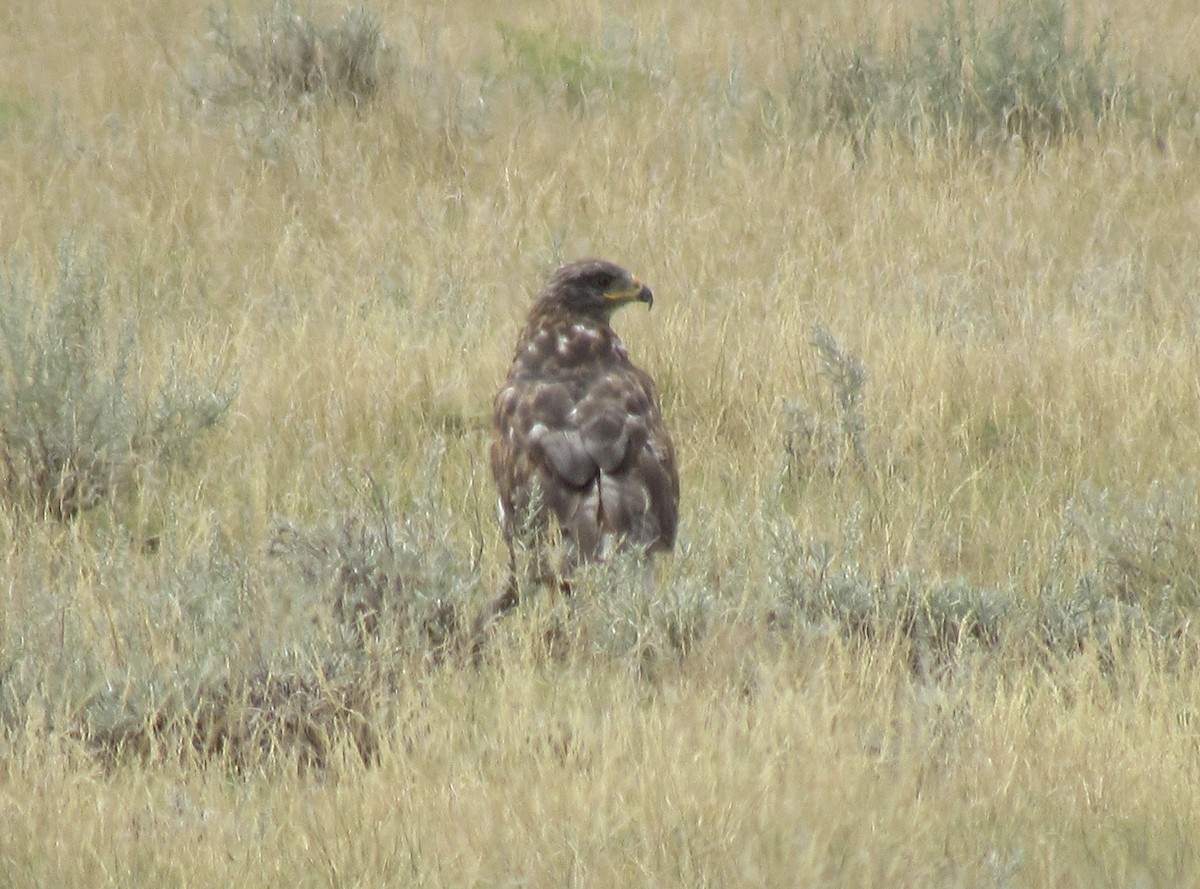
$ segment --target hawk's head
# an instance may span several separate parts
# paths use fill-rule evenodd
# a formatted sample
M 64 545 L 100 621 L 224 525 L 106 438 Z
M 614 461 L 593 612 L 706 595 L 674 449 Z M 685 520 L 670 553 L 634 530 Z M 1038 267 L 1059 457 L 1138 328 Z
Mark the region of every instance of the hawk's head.
M 629 272 L 614 263 L 598 259 L 583 259 L 563 265 L 550 276 L 542 298 L 571 312 L 585 315 L 606 322 L 618 307 L 633 302 L 643 302 L 650 306 L 653 302 L 653 292 Z

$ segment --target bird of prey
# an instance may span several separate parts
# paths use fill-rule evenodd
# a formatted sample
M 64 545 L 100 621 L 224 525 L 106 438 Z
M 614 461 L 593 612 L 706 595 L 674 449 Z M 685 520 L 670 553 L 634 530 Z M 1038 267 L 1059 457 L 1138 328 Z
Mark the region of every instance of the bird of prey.
M 580 563 L 602 561 L 622 549 L 644 556 L 673 549 L 676 536 L 680 492 L 674 446 L 662 418 L 657 389 L 650 375 L 634 365 L 609 320 L 616 310 L 635 301 L 652 305 L 653 292 L 627 271 L 609 260 L 585 259 L 566 264 L 552 273 L 534 302 L 520 336 L 507 378 L 495 399 L 490 461 L 498 489 L 501 521 L 510 552 L 510 579 L 505 591 L 481 616 L 476 630 L 484 629 L 491 618 L 517 604 L 521 555 L 527 555 L 529 579 L 569 590 L 570 575 Z

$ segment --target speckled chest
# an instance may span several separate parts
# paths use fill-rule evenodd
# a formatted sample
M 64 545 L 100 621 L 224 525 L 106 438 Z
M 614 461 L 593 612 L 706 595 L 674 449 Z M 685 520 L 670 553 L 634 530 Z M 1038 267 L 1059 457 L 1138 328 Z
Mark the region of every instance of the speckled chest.
M 536 422 L 559 428 L 577 423 L 579 419 L 576 407 L 589 396 L 611 396 L 619 381 L 632 367 L 627 353 L 619 338 L 610 327 L 586 320 L 563 319 L 527 328 L 521 338 L 505 385 L 497 395 L 495 410 L 498 426 L 510 436 L 526 432 Z
M 609 327 L 590 320 L 563 318 L 549 324 L 526 330 L 519 343 L 509 378 L 511 382 L 527 379 L 540 379 L 560 377 L 579 370 L 588 371 L 611 366 L 628 366 L 629 358 L 624 346 L 614 331 Z

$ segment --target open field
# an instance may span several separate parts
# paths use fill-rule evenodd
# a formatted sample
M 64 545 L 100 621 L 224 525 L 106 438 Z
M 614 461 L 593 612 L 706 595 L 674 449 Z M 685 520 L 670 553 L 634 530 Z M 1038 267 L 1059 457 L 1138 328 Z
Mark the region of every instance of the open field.
M 1190 0 L 1058 7 L 1046 2 L 761 4 L 751 16 L 720 4 L 549 3 L 342 7 L 53 0 L 0 6 L 0 885 L 163 886 L 1186 886 L 1200 882 L 1200 421 L 1200 21 Z M 506 561 L 485 454 L 492 402 L 529 299 L 558 262 L 591 253 L 620 261 L 655 289 L 654 311 L 626 310 L 614 321 L 634 359 L 657 378 L 680 457 L 683 500 L 678 552 L 659 563 L 653 597 L 623 565 L 587 573 L 569 604 L 537 596 L 504 620 L 480 664 L 464 650 L 471 617 L 503 584 Z

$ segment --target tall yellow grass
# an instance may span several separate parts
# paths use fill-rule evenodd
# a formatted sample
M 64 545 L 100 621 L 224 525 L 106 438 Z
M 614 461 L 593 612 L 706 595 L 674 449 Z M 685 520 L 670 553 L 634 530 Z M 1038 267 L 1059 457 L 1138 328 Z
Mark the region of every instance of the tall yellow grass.
M 943 672 L 914 672 L 898 635 L 848 640 L 834 628 L 767 629 L 777 528 L 848 553 L 863 576 L 955 579 L 1035 604 L 1056 579 L 1099 571 L 1097 534 L 1078 512 L 1153 499 L 1154 491 L 1183 492 L 1194 541 L 1200 418 L 1200 151 L 1195 118 L 1089 132 L 1038 152 L 1015 143 L 964 151 L 806 135 L 765 110 L 763 91 L 783 91 L 805 40 L 849 44 L 871 21 L 883 42 L 929 10 L 923 3 L 731 4 L 554 2 L 520 6 L 373 4 L 399 57 L 394 83 L 367 108 L 219 102 L 210 91 L 219 73 L 205 8 L 189 3 L 55 1 L 0 9 L 0 252 L 49 290 L 64 237 L 97 252 L 139 334 L 135 376 L 151 387 L 173 362 L 192 371 L 218 367 L 239 393 L 227 418 L 190 463 L 154 474 L 129 498 L 64 526 L 0 511 L 0 682 L 7 688 L 0 748 L 0 881 L 8 885 L 649 885 L 1175 886 L 1200 884 L 1200 683 L 1189 632 L 1172 643 L 1140 634 L 1051 662 L 1026 652 L 964 650 Z M 603 639 L 556 660 L 542 639 L 561 617 L 536 600 L 505 623 L 494 660 L 478 668 L 400 659 L 371 697 L 375 755 L 364 763 L 348 738 L 333 732 L 322 769 L 297 769 L 284 751 L 238 765 L 182 747 L 110 760 L 91 751 L 79 715 L 104 700 L 136 723 L 211 679 L 319 663 L 332 616 L 268 555 L 279 520 L 313 527 L 338 514 L 368 471 L 389 494 L 388 507 L 460 557 L 477 603 L 501 583 L 505 561 L 484 454 L 491 402 L 529 298 L 555 263 L 585 253 L 617 259 L 655 288 L 655 310 L 617 318 L 630 353 L 658 379 L 680 454 L 684 498 L 680 552 L 662 567 L 663 582 L 699 590 L 712 604 L 708 631 L 685 653 L 606 657 Z M 792 402 L 832 419 L 832 395 L 811 341 L 817 323 L 863 363 L 868 473 L 837 460 L 831 471 L 796 472 L 785 450 Z M 589 45 L 620 39 L 639 51 L 639 78 L 576 106 L 519 78 L 496 22 Z M 1116 0 L 1104 6 L 1113 48 L 1146 88 L 1196 93 L 1194 9 L 1188 0 L 1146 5 Z M 264 7 L 236 2 L 231 17 L 250 32 Z M 1101 13 L 1072 10 L 1074 27 L 1093 34 Z

